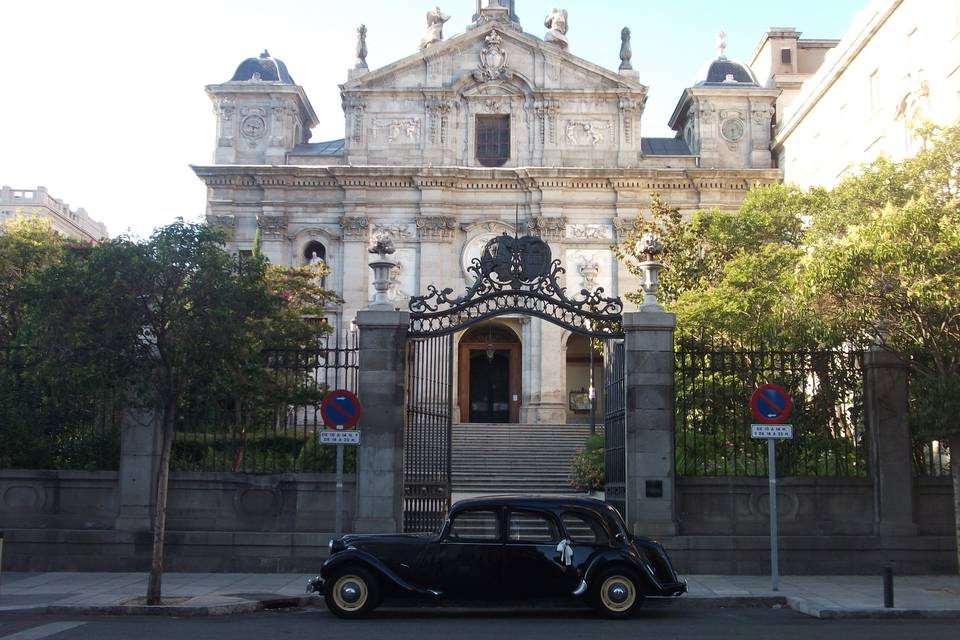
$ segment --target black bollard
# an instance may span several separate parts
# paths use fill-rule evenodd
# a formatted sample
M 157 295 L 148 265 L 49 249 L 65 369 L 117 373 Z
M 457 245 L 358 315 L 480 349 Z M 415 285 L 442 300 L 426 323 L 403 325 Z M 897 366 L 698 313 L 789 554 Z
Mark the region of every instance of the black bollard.
M 883 592 L 884 608 L 894 608 L 894 602 L 893 569 L 892 563 L 888 563 L 884 565 L 883 573 Z

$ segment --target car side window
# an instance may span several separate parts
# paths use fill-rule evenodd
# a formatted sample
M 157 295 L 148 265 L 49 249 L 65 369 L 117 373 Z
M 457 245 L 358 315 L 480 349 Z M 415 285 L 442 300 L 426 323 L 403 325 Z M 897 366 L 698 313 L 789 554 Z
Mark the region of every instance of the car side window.
M 542 543 L 550 543 L 559 541 L 559 533 L 553 519 L 543 514 L 531 512 L 513 511 L 509 513 L 508 528 L 508 541 L 513 542 Z
M 568 536 L 575 543 L 602 544 L 607 544 L 609 540 L 609 536 L 601 524 L 595 518 L 589 517 L 583 514 L 571 512 L 564 512 L 561 516 L 561 520 Z
M 499 520 L 496 512 L 487 510 L 464 511 L 456 515 L 453 519 L 447 536 L 449 540 L 458 541 L 495 541 L 499 539 Z

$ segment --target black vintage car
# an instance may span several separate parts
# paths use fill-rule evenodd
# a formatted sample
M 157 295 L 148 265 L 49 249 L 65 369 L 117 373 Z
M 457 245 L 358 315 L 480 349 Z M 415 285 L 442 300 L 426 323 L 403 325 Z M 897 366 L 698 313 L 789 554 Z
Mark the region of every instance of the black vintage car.
M 330 556 L 322 566 L 320 576 L 311 580 L 307 590 L 322 592 L 330 611 L 342 618 L 362 617 L 374 609 L 384 596 L 405 596 L 426 599 L 482 600 L 549 598 L 568 596 L 586 597 L 598 613 L 618 619 L 630 616 L 647 596 L 674 597 L 686 592 L 686 583 L 677 576 L 663 547 L 657 542 L 629 534 L 618 511 L 604 502 L 586 498 L 520 497 L 513 496 L 470 499 L 457 502 L 436 534 L 378 535 L 349 535 L 330 541 Z

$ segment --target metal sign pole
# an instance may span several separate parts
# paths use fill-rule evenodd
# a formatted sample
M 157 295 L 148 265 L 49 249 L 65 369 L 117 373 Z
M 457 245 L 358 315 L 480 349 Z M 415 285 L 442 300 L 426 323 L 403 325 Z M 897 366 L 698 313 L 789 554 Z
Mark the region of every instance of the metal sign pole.
M 343 484 L 344 462 L 344 445 L 338 444 L 336 447 L 336 480 L 335 503 L 335 533 L 338 538 L 342 536 L 342 502 Z
M 778 535 L 777 530 L 777 503 L 776 488 L 777 490 L 775 451 L 776 449 L 776 439 L 772 438 L 768 438 L 768 458 L 769 492 L 770 533 L 771 570 L 772 590 L 779 591 Z

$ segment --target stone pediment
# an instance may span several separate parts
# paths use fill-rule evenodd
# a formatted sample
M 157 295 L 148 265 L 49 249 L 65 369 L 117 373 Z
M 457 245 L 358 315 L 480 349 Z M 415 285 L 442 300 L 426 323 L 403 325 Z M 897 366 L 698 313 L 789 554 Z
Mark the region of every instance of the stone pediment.
M 485 84 L 509 84 L 527 91 L 607 91 L 614 93 L 646 94 L 647 87 L 630 78 L 587 61 L 529 34 L 507 29 L 492 21 L 480 28 L 457 35 L 379 69 L 358 76 L 339 86 L 344 94 L 421 92 L 427 90 L 462 93 L 475 92 Z

